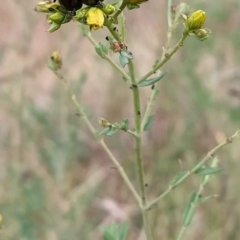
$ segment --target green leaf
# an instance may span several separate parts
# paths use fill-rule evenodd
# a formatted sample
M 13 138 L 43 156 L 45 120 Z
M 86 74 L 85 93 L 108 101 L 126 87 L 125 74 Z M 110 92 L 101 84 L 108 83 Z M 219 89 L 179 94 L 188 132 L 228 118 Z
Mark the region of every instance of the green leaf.
M 106 231 L 104 231 L 103 235 L 103 239 L 106 240 L 116 240 L 116 239 L 113 234 L 112 236 L 112 233 L 107 231 Z
M 203 167 L 205 168 L 201 168 L 194 172 L 197 174 L 201 176 L 209 175 L 212 174 L 216 174 L 224 170 L 222 168 L 214 167 L 209 168 Z
M 118 131 L 118 129 L 113 127 L 108 127 L 104 129 L 97 135 L 100 136 L 102 135 L 111 136 Z
M 127 131 L 129 127 L 129 120 L 127 119 L 123 119 L 121 123 L 120 127 L 122 130 Z
M 184 171 L 182 172 L 181 172 L 176 176 L 174 178 L 170 183 L 170 186 L 173 187 L 174 187 L 174 185 L 178 183 L 178 181 L 188 172 Z
M 129 59 L 126 57 L 120 54 L 119 57 L 119 61 L 122 67 L 126 67 L 124 66 L 127 65 L 129 63 Z
M 110 131 L 105 135 L 107 136 L 111 136 L 115 134 L 119 129 L 115 128 L 112 127 Z
M 154 84 L 159 81 L 164 77 L 165 73 L 161 73 L 158 77 L 150 79 L 143 80 L 138 83 L 137 82 L 137 86 L 142 87 L 149 86 Z
M 193 218 L 195 211 L 195 206 L 194 202 L 197 196 L 197 193 L 195 192 L 193 192 L 190 197 L 186 207 L 183 214 L 183 224 L 184 226 L 188 226 L 191 222 Z
M 108 127 L 104 129 L 99 133 L 98 134 L 99 136 L 103 135 L 107 135 L 111 130 L 111 127 Z
M 99 43 L 99 44 L 96 48 L 95 46 L 95 50 L 103 59 L 108 53 L 108 47 L 105 45 L 101 43 Z
M 216 195 L 212 195 L 205 197 L 199 197 L 197 203 L 200 204 L 204 203 L 209 200 L 218 196 L 219 195 L 214 194 Z
M 133 59 L 134 58 L 132 53 L 128 51 L 124 50 L 121 50 L 120 52 L 120 56 L 121 55 L 129 59 Z
M 126 240 L 127 236 L 128 228 L 128 224 L 129 223 L 125 222 L 119 225 L 119 226 L 115 224 L 115 223 L 108 226 L 105 226 L 103 229 L 103 239 L 106 240 Z
M 150 115 L 152 116 L 149 116 L 145 125 L 143 129 L 145 131 L 150 129 L 154 121 L 154 119 L 155 115 Z
M 128 223 L 127 222 L 123 222 L 119 227 L 119 240 L 126 240 L 127 239 L 128 227 Z

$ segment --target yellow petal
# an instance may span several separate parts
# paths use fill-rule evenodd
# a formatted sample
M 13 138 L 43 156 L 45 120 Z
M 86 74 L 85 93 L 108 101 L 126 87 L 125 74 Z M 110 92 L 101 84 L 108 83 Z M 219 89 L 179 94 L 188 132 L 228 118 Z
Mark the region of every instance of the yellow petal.
M 104 13 L 98 8 L 90 8 L 88 12 L 87 13 L 87 24 L 95 30 L 96 30 L 102 27 L 104 23 Z

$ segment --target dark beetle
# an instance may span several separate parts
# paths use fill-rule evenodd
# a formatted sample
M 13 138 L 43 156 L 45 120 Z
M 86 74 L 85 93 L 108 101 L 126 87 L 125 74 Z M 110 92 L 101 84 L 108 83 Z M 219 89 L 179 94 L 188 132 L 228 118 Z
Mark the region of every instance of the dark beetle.
M 84 4 L 88 6 L 95 6 L 102 7 L 102 3 L 100 3 L 104 1 L 102 0 L 59 0 L 59 2 L 65 9 L 69 11 L 73 11 L 74 12 L 76 10 L 80 9 L 82 6 Z M 56 0 L 54 0 L 55 3 Z

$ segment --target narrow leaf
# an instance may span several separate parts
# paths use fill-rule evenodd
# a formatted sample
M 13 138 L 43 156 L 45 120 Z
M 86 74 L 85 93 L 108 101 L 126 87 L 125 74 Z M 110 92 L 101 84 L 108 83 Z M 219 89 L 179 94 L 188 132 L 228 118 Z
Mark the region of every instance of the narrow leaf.
M 224 170 L 221 168 L 216 167 L 213 167 L 209 168 L 201 168 L 194 172 L 197 174 L 201 176 L 209 175 L 212 174 L 216 174 Z
M 111 128 L 110 131 L 109 131 L 104 135 L 108 136 L 111 136 L 117 132 L 119 130 L 116 128 Z
M 197 193 L 195 192 L 193 192 L 190 197 L 186 207 L 183 214 L 183 224 L 184 226 L 188 226 L 191 222 L 195 212 L 195 206 L 194 202 L 197 196 Z
M 216 195 L 211 195 L 206 197 L 202 197 L 198 199 L 197 203 L 200 204 L 204 203 L 209 200 L 218 196 L 219 195 L 214 194 Z
M 152 116 L 149 116 L 145 125 L 143 129 L 145 131 L 150 129 L 154 121 L 154 119 L 155 115 L 150 115 Z
M 128 227 L 128 223 L 127 222 L 123 222 L 119 227 L 119 240 L 126 240 L 127 239 Z
M 158 77 L 150 79 L 143 80 L 138 83 L 137 86 L 142 87 L 149 86 L 154 84 L 159 81 L 164 77 L 165 73 L 161 73 Z
M 112 233 L 107 230 L 105 231 L 104 229 L 103 238 L 105 240 L 116 240 L 116 239 Z
M 107 135 L 111 130 L 111 127 L 108 127 L 104 129 L 99 133 L 98 134 L 99 136 L 103 135 Z

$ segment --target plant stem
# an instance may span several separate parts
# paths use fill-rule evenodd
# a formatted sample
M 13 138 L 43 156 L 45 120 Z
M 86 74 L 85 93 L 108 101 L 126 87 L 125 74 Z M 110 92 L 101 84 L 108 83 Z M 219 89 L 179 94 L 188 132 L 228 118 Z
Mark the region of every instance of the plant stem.
M 183 46 L 183 43 L 187 36 L 188 36 L 188 32 L 186 31 L 184 31 L 181 38 L 175 46 L 170 52 L 165 54 L 164 58 L 157 64 L 145 75 L 141 78 L 138 82 L 145 80 L 149 77 L 159 69 L 167 62 L 169 61 L 172 56 L 176 53 L 179 48 Z
M 130 180 L 125 171 L 119 162 L 113 154 L 106 144 L 102 138 L 99 142 L 99 143 L 107 154 L 119 172 L 125 183 L 129 189 L 132 193 L 139 205 L 139 206 L 143 206 L 142 205 L 140 197 L 135 188 L 132 184 Z M 84 121 L 93 135 L 95 138 L 96 136 L 96 131 L 95 129 L 89 120 L 83 108 L 79 103 L 77 100 L 75 95 L 71 92 L 67 86 L 66 81 L 62 74 L 58 71 L 54 71 L 55 74 L 61 82 L 66 92 L 69 94 L 70 98 L 73 102 L 77 109 L 77 111 L 79 115 Z
M 177 182 L 172 185 L 169 186 L 167 190 L 166 190 L 159 196 L 151 202 L 150 202 L 146 208 L 149 209 L 160 201 L 168 194 L 185 180 L 194 173 L 200 168 L 208 161 L 213 158 L 216 153 L 217 152 L 225 146 L 231 143 L 235 138 L 240 137 L 240 130 L 238 130 L 235 134 L 228 138 L 223 142 L 218 145 L 210 151 L 208 153 L 197 165 L 190 170 L 185 173 Z
M 129 1 L 130 0 L 123 0 L 122 3 L 119 8 L 114 14 L 112 18 L 115 22 L 116 21 L 118 16 L 119 16 L 127 5 Z
M 186 216 L 184 216 L 183 226 L 182 226 L 177 238 L 177 240 L 179 240 L 183 239 L 183 236 L 187 229 L 187 228 L 190 224 L 193 218 L 193 216 L 197 206 L 199 205 L 199 199 L 201 199 L 202 193 L 206 184 L 208 183 L 213 176 L 214 175 L 204 175 L 206 176 L 202 177 L 201 183 L 193 201 L 192 200 L 191 204 L 190 208 L 189 208 Z M 218 159 L 215 157 L 212 162 L 211 167 L 216 167 L 218 163 Z
M 181 240 L 186 230 L 186 226 L 183 226 L 180 231 L 179 236 L 178 234 L 177 240 Z
M 139 184 L 140 190 L 141 202 L 140 206 L 142 213 L 144 228 L 146 234 L 147 240 L 153 240 L 152 235 L 150 224 L 148 217 L 148 213 L 146 208 L 147 204 L 147 200 L 146 196 L 145 187 L 144 173 L 142 156 L 141 147 L 141 114 L 140 99 L 139 90 L 137 86 L 136 85 L 137 81 L 136 79 L 133 61 L 132 59 L 129 59 L 128 67 L 131 80 L 133 95 L 134 114 L 135 126 L 135 130 L 136 138 L 135 136 L 136 150 L 136 161 L 138 177 Z M 114 38 L 118 41 L 121 41 L 121 37 L 119 36 L 118 32 L 114 31 L 114 29 L 113 25 L 110 21 L 106 21 L 105 24 Z
M 134 113 L 135 127 L 136 139 L 135 137 L 136 149 L 136 161 L 138 177 L 139 182 L 140 192 L 141 198 L 142 212 L 144 227 L 147 239 L 148 240 L 152 240 L 152 234 L 150 224 L 148 217 L 148 213 L 146 209 L 147 203 L 146 193 L 145 188 L 145 183 L 144 174 L 141 144 L 141 114 L 140 99 L 139 90 L 136 84 L 135 70 L 134 69 L 133 61 L 130 58 L 128 66 L 131 79 L 133 95 Z
M 138 82 L 145 80 L 149 77 L 164 65 L 177 51 L 183 44 L 184 41 L 188 35 L 187 32 L 184 31 L 182 36 L 181 38 L 172 50 L 168 53 L 163 52 L 162 60 L 157 64 L 153 67 L 153 69 L 140 79 Z M 158 84 L 155 84 L 155 88 L 153 90 L 151 94 L 151 96 L 148 102 L 146 109 L 141 126 L 142 131 L 144 127 L 145 126 L 150 115 L 152 111 L 152 109 L 158 93 Z M 169 44 L 170 39 L 171 35 L 169 35 L 168 42 L 167 40 L 167 45 Z M 166 50 L 168 47 L 168 46 L 166 46 Z

